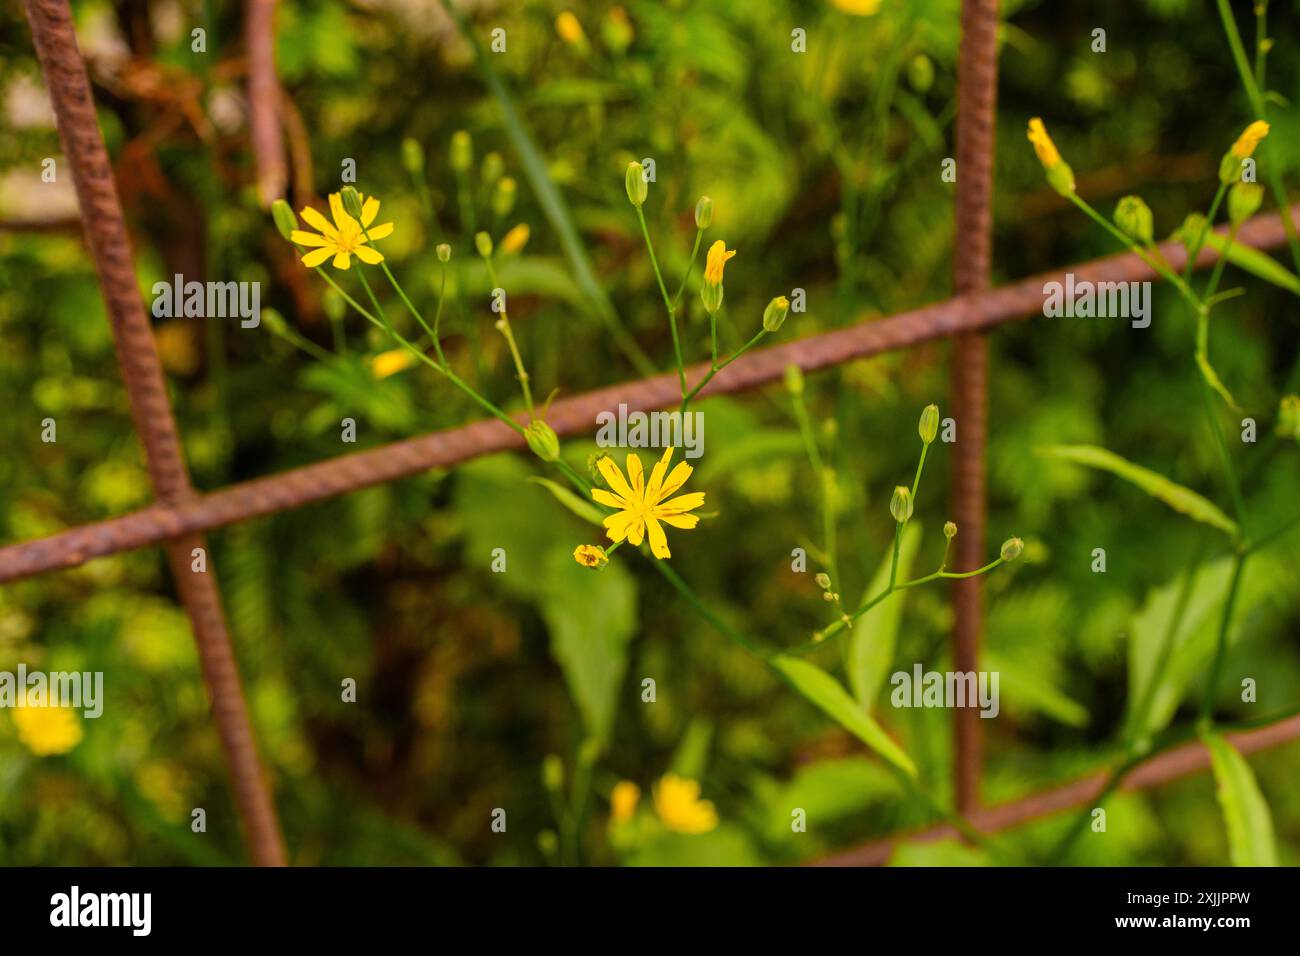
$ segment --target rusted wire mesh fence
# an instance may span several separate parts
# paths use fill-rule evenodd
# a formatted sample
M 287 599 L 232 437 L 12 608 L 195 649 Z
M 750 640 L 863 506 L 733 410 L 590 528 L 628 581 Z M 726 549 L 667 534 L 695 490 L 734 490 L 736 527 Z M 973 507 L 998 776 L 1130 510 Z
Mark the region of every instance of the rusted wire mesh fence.
M 193 551 L 206 547 L 203 532 L 523 445 L 521 437 L 498 421 L 484 420 L 200 494 L 191 486 L 138 281 L 123 217 L 67 0 L 24 0 L 36 50 L 51 97 L 63 148 L 75 180 L 85 236 L 95 263 L 136 425 L 158 502 L 134 513 L 0 548 L 0 583 L 76 566 L 99 557 L 153 545 L 163 546 L 191 623 L 252 861 L 260 865 L 284 865 L 287 857 L 268 783 L 259 759 L 211 561 L 203 572 L 193 570 Z M 751 352 L 732 364 L 700 393 L 700 397 L 749 390 L 780 379 L 789 364 L 812 371 L 942 338 L 954 338 L 951 405 L 963 428 L 954 455 L 954 512 L 962 528 L 959 564 L 974 567 L 983 555 L 985 406 L 988 359 L 984 333 L 1001 324 L 1041 313 L 1043 283 L 1072 272 L 1077 282 L 1128 282 L 1154 279 L 1153 271 L 1134 254 L 1116 255 L 989 289 L 991 254 L 990 210 L 996 89 L 997 0 L 964 0 L 958 79 L 956 243 L 954 258 L 954 298 L 889 317 Z M 989 833 L 1086 803 L 1105 785 L 1100 774 L 991 808 L 979 808 L 980 740 L 976 710 L 956 710 L 955 780 L 959 807 L 977 828 Z M 280 157 L 258 173 L 263 199 L 284 188 L 283 155 L 269 38 L 275 9 L 271 0 L 249 0 L 247 6 L 251 93 L 258 107 L 252 121 L 262 156 Z M 591 391 L 553 403 L 547 418 L 561 436 L 594 431 L 597 413 L 625 403 L 630 411 L 667 408 L 681 400 L 676 375 L 664 374 Z M 977 670 L 981 609 L 977 578 L 955 589 L 954 659 L 958 670 Z M 1128 776 L 1125 788 L 1147 787 L 1206 768 L 1209 756 L 1197 742 L 1152 758 Z M 874 842 L 821 861 L 830 864 L 884 863 L 898 839 L 934 840 L 953 835 L 947 826 Z M 1300 738 L 1300 718 L 1292 717 L 1233 737 L 1240 750 L 1251 752 Z M 1235 241 L 1262 250 L 1286 242 L 1280 216 L 1257 215 L 1241 227 Z M 1181 244 L 1167 243 L 1160 249 L 1175 272 L 1184 268 L 1187 253 Z M 1208 244 L 1198 255 L 1197 269 L 1216 260 Z M 708 370 L 702 364 L 689 371 L 694 382 Z M 1299 204 L 1287 212 L 1300 223 Z

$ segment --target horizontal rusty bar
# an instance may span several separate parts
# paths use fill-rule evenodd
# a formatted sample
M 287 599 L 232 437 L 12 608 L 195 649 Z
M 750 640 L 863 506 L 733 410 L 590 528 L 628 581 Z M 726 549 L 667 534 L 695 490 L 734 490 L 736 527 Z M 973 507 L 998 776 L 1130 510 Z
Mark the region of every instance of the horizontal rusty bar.
M 487 419 L 226 487 L 176 504 L 156 504 L 121 517 L 98 522 L 0 549 L 0 583 L 58 569 L 74 567 L 92 559 L 270 514 L 499 451 L 524 447 L 519 435 L 499 422 Z M 700 397 L 742 391 L 779 380 L 790 363 L 810 371 L 1042 313 L 1043 284 L 1073 272 L 1077 281 L 1140 281 L 1154 278 L 1152 270 L 1135 255 L 1124 253 L 1027 278 L 998 288 L 947 300 L 885 318 L 750 352 L 735 362 L 701 391 Z M 555 401 L 546 418 L 561 436 L 594 432 L 598 413 L 625 403 L 630 411 L 659 409 L 676 405 L 681 398 L 676 374 L 667 373 L 636 381 L 626 382 Z M 1286 241 L 1279 215 L 1270 214 L 1255 217 L 1241 226 L 1237 241 L 1261 249 L 1278 247 Z M 1187 259 L 1181 244 L 1165 243 L 1160 248 L 1173 269 L 1181 270 Z M 1197 258 L 1200 269 L 1214 261 L 1217 255 L 1207 245 Z M 703 363 L 689 370 L 690 381 L 697 381 L 707 370 Z M 1291 208 L 1292 219 L 1300 224 L 1300 204 Z
M 1089 803 L 1101 794 L 1109 775 L 1104 771 L 1009 802 L 975 811 L 967 819 L 976 830 L 990 834 Z M 1133 770 L 1120 785 L 1123 791 L 1143 790 L 1203 771 L 1210 765 L 1209 753 L 1201 742 L 1193 741 L 1153 757 Z M 927 843 L 958 837 L 957 830 L 944 824 L 920 831 L 888 837 L 828 856 L 814 863 L 818 866 L 874 866 L 886 864 L 898 844 L 905 843 Z M 1300 716 L 1291 716 L 1260 728 L 1227 734 L 1227 738 L 1244 754 L 1250 754 L 1300 739 Z

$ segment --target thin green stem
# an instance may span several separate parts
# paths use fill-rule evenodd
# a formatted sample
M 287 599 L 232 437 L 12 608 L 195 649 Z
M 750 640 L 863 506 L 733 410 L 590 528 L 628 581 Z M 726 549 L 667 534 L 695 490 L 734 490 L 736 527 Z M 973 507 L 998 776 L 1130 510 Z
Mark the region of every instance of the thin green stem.
M 676 305 L 669 296 L 655 252 L 641 204 L 636 206 L 637 216 L 657 282 L 668 314 L 676 361 L 678 368 L 681 393 L 685 400 L 687 388 L 685 367 L 676 318 Z
M 1199 713 L 1201 723 L 1208 723 L 1211 719 L 1222 670 L 1225 662 L 1228 637 L 1244 569 L 1248 556 L 1247 552 L 1239 552 L 1234 559 L 1231 582 L 1220 623 L 1216 644 L 1215 654 Z

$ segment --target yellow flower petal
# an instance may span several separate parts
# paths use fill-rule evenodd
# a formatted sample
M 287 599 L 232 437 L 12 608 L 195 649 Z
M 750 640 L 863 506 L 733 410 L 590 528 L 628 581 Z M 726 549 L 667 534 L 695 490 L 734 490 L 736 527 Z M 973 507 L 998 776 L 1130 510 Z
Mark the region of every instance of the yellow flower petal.
M 292 230 L 290 237 L 291 241 L 299 245 L 314 247 L 329 245 L 331 240 L 322 235 L 302 230 Z
M 710 247 L 707 254 L 704 281 L 714 285 L 722 283 L 725 263 L 737 254 L 736 250 L 727 251 L 723 240 L 717 240 Z
M 636 520 L 636 515 L 629 511 L 621 511 L 605 518 L 603 524 L 611 541 L 618 542 L 628 537 Z
M 394 227 L 391 222 L 372 227 L 367 227 L 367 235 L 362 237 L 364 242 L 365 240 L 373 241 L 385 238 L 393 233 Z
M 652 504 L 662 498 L 661 489 L 663 485 L 663 480 L 672 456 L 675 450 L 674 446 L 669 445 L 661 458 L 653 467 L 650 478 L 647 484 L 645 497 L 646 501 Z
M 335 256 L 332 263 L 336 269 L 346 270 L 350 268 L 350 253 L 340 250 Z
M 643 467 L 639 455 L 629 452 L 625 461 L 626 472 L 634 494 L 632 501 L 639 501 L 644 499 L 645 483 Z
M 628 503 L 636 499 L 631 489 L 619 468 L 609 456 L 603 456 L 597 462 L 597 467 L 612 491 L 624 498 Z
M 1029 120 L 1027 135 L 1028 140 L 1033 144 L 1037 157 L 1045 169 L 1051 169 L 1061 161 L 1060 155 L 1046 130 L 1041 118 L 1036 117 Z
M 644 518 L 638 515 L 625 512 L 623 514 L 628 514 L 632 519 L 627 532 L 627 540 L 634 546 L 640 546 L 645 537 L 646 525 Z
M 623 498 L 600 488 L 594 488 L 591 492 L 593 499 L 602 504 L 620 511 L 627 510 L 630 506 L 628 502 Z
M 689 514 L 664 514 L 657 511 L 655 517 L 660 521 L 673 527 L 685 530 L 689 530 L 695 528 L 700 520 L 697 515 Z
M 337 238 L 338 230 L 318 211 L 311 207 L 304 207 L 300 214 L 305 221 L 319 232 L 330 238 Z
M 328 198 L 331 214 L 340 231 L 345 228 L 348 223 L 355 222 L 352 218 L 346 211 L 342 203 L 341 197 L 341 193 L 331 193 Z
M 356 255 L 362 262 L 373 265 L 382 262 L 384 258 L 383 255 L 376 250 L 368 246 L 362 245 L 358 245 L 354 251 Z
M 673 494 L 683 485 L 693 472 L 693 467 L 684 461 L 679 463 L 670 473 L 660 489 L 659 493 L 651 503 L 656 504 Z
M 702 506 L 706 495 L 701 492 L 682 495 L 655 506 L 653 512 L 656 517 L 680 514 L 693 510 Z
M 658 521 L 653 516 L 646 519 L 646 524 L 652 553 L 656 558 L 663 559 L 671 558 L 671 554 L 664 531 Z
M 1271 126 L 1266 122 L 1261 120 L 1256 120 L 1247 126 L 1235 142 L 1231 150 L 1234 156 L 1239 159 L 1245 159 L 1251 157 L 1260 141 L 1267 136 Z
M 364 200 L 362 207 L 361 224 L 365 227 L 369 227 L 376 217 L 380 207 L 380 202 L 373 196 Z
M 302 259 L 303 264 L 311 269 L 321 265 L 331 257 L 334 253 L 335 249 L 331 246 L 324 248 L 316 249 L 305 254 Z

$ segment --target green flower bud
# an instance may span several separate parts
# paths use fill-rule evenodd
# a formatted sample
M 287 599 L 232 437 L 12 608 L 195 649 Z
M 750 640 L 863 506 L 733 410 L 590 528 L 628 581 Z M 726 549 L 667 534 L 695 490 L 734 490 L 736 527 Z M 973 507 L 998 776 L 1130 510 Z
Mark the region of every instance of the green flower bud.
M 1208 225 L 1205 216 L 1195 213 L 1191 213 L 1186 217 L 1182 226 L 1175 236 L 1184 246 L 1190 254 L 1193 245 Z
M 765 309 L 763 316 L 763 328 L 770 333 L 774 333 L 778 331 L 786 319 L 789 308 L 789 300 L 784 296 L 777 296 L 772 299 Z
M 944 524 L 943 532 L 946 539 L 950 542 L 957 535 L 958 529 L 956 523 L 949 521 Z
M 414 177 L 420 177 L 424 175 L 426 162 L 423 148 L 419 142 L 413 138 L 407 137 L 402 142 L 402 162 L 408 173 Z
M 1072 169 L 1067 163 L 1062 160 L 1046 170 L 1046 177 L 1049 184 L 1059 194 L 1068 198 L 1075 190 L 1075 181 Z
M 1137 195 L 1129 195 L 1122 198 L 1117 205 L 1113 219 L 1122 232 L 1144 245 L 1153 243 L 1153 214 L 1145 202 Z
M 563 787 L 564 779 L 564 768 L 561 758 L 555 754 L 549 754 L 542 761 L 542 778 L 545 788 L 552 792 L 558 792 Z
M 721 283 L 711 283 L 705 282 L 701 288 L 701 301 L 706 311 L 711 314 L 715 313 L 720 309 L 724 296 L 724 291 Z
M 702 196 L 698 201 L 695 210 L 695 222 L 698 229 L 702 230 L 707 229 L 711 226 L 713 215 L 713 202 L 711 198 L 707 196 Z
M 1292 394 L 1284 396 L 1280 400 L 1277 423 L 1277 433 L 1279 437 L 1300 439 L 1300 396 Z
M 1022 553 L 1024 548 L 1024 544 L 1023 540 L 1017 537 L 1013 537 L 1006 540 L 1002 545 L 1000 551 L 1001 559 L 1006 562 L 1011 562 L 1017 559 Z
M 904 523 L 910 519 L 913 509 L 913 502 L 910 489 L 905 486 L 896 486 L 890 504 L 890 511 L 896 522 L 900 524 Z
M 344 209 L 353 219 L 360 221 L 362 214 L 362 206 L 360 194 L 353 185 L 345 185 L 341 191 L 341 198 Z
M 486 259 L 491 257 L 493 250 L 493 242 L 489 234 L 484 231 L 479 231 L 475 236 L 475 245 L 476 249 L 481 256 Z
M 452 250 L 449 244 L 445 243 L 439 243 L 436 247 L 436 254 L 439 261 L 443 263 L 449 262 Z
M 470 135 L 465 130 L 459 130 L 453 134 L 450 144 L 449 157 L 451 167 L 455 172 L 462 173 L 468 171 L 473 161 L 473 147 Z
M 544 421 L 540 419 L 534 419 L 525 428 L 525 437 L 528 447 L 542 460 L 546 462 L 555 462 L 560 456 L 560 445 L 558 437 L 553 429 Z
M 829 590 L 832 582 L 828 574 L 824 572 L 819 572 L 815 577 L 816 584 L 824 590 Z
M 910 63 L 908 69 L 909 82 L 915 91 L 922 93 L 928 92 L 933 83 L 935 73 L 933 64 L 929 57 L 924 54 L 917 54 Z
M 643 168 L 641 163 L 634 161 L 628 164 L 625 175 L 625 187 L 630 202 L 636 207 L 641 207 L 647 199 L 648 193 L 648 184 L 645 179 Z
M 1264 190 L 1262 185 L 1255 183 L 1237 182 L 1229 190 L 1227 203 L 1229 219 L 1232 224 L 1239 225 L 1256 213 L 1261 206 L 1264 196 Z
M 499 218 L 503 218 L 509 215 L 515 204 L 517 192 L 517 181 L 511 177 L 504 177 L 499 180 L 493 195 L 492 206 L 494 214 Z
M 271 210 L 273 221 L 280 234 L 287 240 L 291 238 L 292 232 L 298 228 L 299 224 L 296 216 L 289 204 L 284 199 L 277 199 L 272 203 Z
M 545 829 L 538 834 L 537 843 L 539 850 L 546 858 L 550 859 L 556 857 L 558 853 L 558 837 L 554 830 L 549 829 Z
M 484 185 L 489 187 L 496 183 L 504 173 L 504 162 L 499 152 L 491 151 L 484 156 L 480 173 Z
M 1242 160 L 1236 157 L 1230 149 L 1222 158 L 1218 173 L 1220 181 L 1225 184 L 1230 184 L 1239 181 L 1242 169 Z
M 791 364 L 786 366 L 784 374 L 784 383 L 787 390 L 792 396 L 799 396 L 803 394 L 804 388 L 804 378 L 802 370 L 798 365 Z
M 923 443 L 927 446 L 933 442 L 937 435 L 939 424 L 939 410 L 937 405 L 929 404 L 923 410 L 918 425 L 918 433 Z

